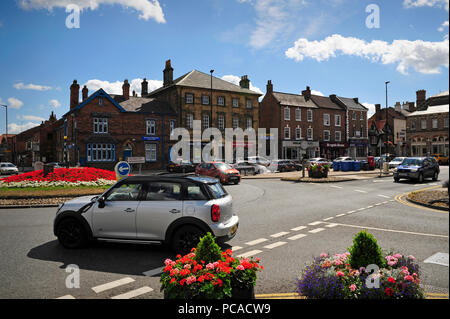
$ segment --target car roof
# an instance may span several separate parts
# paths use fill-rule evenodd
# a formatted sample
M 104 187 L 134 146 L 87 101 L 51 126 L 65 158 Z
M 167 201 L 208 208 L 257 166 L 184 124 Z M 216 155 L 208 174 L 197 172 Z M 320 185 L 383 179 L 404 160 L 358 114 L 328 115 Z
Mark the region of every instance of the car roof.
M 163 174 L 159 175 L 147 175 L 129 176 L 121 181 L 134 182 L 145 182 L 158 181 L 177 182 L 181 183 L 186 182 L 193 182 L 199 184 L 207 184 L 216 183 L 217 179 L 209 177 L 185 174 Z

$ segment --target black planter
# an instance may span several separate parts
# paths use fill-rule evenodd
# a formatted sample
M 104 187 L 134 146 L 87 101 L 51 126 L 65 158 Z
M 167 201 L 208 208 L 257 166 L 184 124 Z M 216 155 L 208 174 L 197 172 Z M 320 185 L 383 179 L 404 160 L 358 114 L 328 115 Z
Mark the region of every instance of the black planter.
M 236 299 L 240 300 L 249 299 L 255 299 L 254 287 L 241 289 L 242 288 L 238 288 L 234 287 L 236 288 L 232 288 L 232 295 L 230 299 Z M 206 298 L 202 298 L 201 294 L 196 296 L 194 297 L 184 296 L 186 297 L 182 299 L 193 299 L 197 300 L 208 299 Z M 167 295 L 166 291 L 164 291 L 164 299 L 169 299 Z
M 310 170 L 308 172 L 308 177 L 313 178 L 327 178 L 328 176 L 328 171 L 322 172 L 318 170 L 314 171 Z

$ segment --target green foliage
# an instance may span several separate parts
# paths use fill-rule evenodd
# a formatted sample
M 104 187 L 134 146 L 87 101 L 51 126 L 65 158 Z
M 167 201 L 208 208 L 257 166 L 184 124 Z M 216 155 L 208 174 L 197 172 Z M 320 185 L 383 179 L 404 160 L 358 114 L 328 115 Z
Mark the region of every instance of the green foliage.
M 375 264 L 381 268 L 385 266 L 385 259 L 383 258 L 383 254 L 377 242 L 377 241 L 373 235 L 364 230 L 356 234 L 353 241 L 353 245 L 349 248 L 350 256 L 350 264 L 353 269 L 358 269 L 361 267 L 367 267 L 368 265 Z
M 216 243 L 214 238 L 211 233 L 208 232 L 205 236 L 201 238 L 197 246 L 197 249 L 195 259 L 199 263 L 203 261 L 207 264 L 215 262 L 221 259 L 221 254 L 222 252 L 220 247 Z

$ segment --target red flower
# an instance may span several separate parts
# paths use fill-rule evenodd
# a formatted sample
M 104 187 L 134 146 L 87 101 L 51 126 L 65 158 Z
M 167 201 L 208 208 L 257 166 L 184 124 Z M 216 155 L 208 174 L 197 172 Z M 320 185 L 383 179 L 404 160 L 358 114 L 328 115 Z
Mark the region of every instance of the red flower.
M 386 287 L 385 292 L 388 296 L 392 296 L 393 294 L 393 290 L 391 288 L 387 288 Z
M 388 282 L 395 284 L 396 282 L 396 281 L 393 277 L 389 277 L 388 280 Z

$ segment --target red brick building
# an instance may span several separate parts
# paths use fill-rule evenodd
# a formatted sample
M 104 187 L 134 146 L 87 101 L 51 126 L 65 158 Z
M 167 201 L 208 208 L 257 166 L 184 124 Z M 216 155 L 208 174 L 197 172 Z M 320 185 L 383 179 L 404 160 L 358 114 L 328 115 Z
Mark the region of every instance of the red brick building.
M 146 169 L 164 169 L 169 159 L 168 155 L 170 148 L 173 144 L 170 141 L 170 132 L 176 125 L 177 116 L 170 104 L 162 100 L 146 97 L 138 97 L 134 94 L 130 97 L 130 85 L 126 79 L 122 87 L 123 91 L 122 95 L 110 95 L 101 88 L 88 97 L 88 90 L 85 86 L 82 91 L 82 101 L 79 103 L 79 86 L 75 80 L 70 88 L 70 110 L 62 118 L 62 124 L 56 132 L 57 142 L 57 157 L 60 162 L 68 161 L 72 165 L 77 165 L 113 169 L 117 161 L 125 160 L 129 157 L 145 157 L 145 163 L 141 168 Z M 145 79 L 142 84 L 144 92 L 146 84 Z

